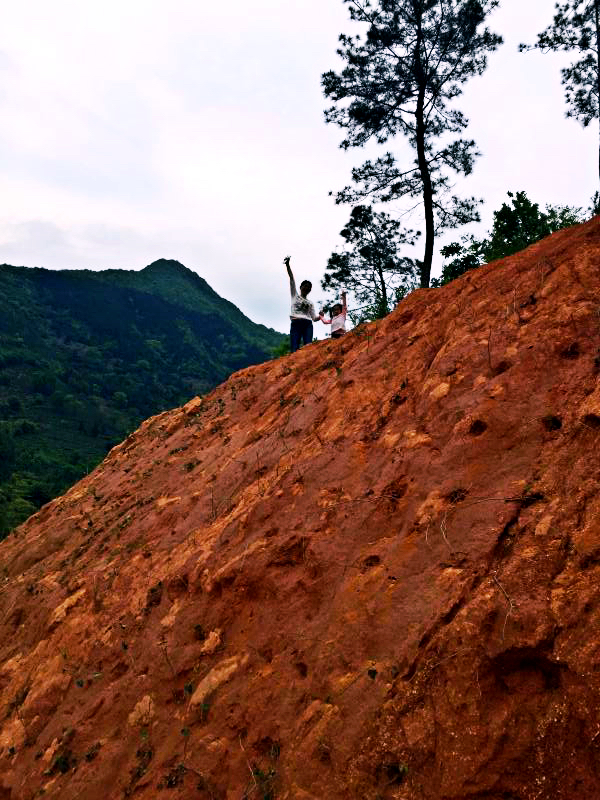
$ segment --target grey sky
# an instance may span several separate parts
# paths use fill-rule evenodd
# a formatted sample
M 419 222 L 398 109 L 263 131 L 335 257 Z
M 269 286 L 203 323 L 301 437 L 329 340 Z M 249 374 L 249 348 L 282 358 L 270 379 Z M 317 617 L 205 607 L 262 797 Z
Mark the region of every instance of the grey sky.
M 160 257 L 175 258 L 202 275 L 214 288 L 255 320 L 282 330 L 288 326 L 288 295 L 282 258 L 290 252 L 297 277 L 312 279 L 314 300 L 322 298 L 319 284 L 329 253 L 342 242 L 338 234 L 351 209 L 335 206 L 328 194 L 349 182 L 350 167 L 364 160 L 364 151 L 340 152 L 341 130 L 324 124 L 320 74 L 339 65 L 335 54 L 338 33 L 354 31 L 341 0 L 233 0 L 223 5 L 189 0 L 106 0 L 100 5 L 75 0 L 30 0 L 26 3 L 3 3 L 0 42 L 0 262 L 54 268 L 140 268 Z M 482 78 L 472 80 L 457 104 L 472 121 L 468 132 L 483 153 L 472 176 L 456 185 L 460 193 L 484 197 L 483 222 L 470 230 L 484 232 L 508 191 L 524 189 L 535 202 L 586 206 L 597 186 L 597 125 L 586 129 L 566 118 L 559 69 L 569 61 L 564 56 L 516 53 L 519 41 L 529 41 L 552 20 L 554 0 L 502 0 L 489 25 L 506 39 Z M 400 156 L 413 159 L 400 140 L 387 146 Z

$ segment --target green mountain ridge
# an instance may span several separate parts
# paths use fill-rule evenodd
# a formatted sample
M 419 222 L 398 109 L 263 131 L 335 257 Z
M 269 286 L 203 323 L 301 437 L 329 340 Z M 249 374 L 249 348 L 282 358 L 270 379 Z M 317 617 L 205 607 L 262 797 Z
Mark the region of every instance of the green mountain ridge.
M 55 496 L 96 465 L 110 448 L 151 415 L 186 402 L 192 396 L 210 390 L 240 368 L 268 359 L 285 336 L 249 320 L 235 305 L 220 297 L 203 278 L 176 261 L 161 259 L 141 270 L 55 270 L 0 265 L 0 536 L 5 535 L 43 503 Z

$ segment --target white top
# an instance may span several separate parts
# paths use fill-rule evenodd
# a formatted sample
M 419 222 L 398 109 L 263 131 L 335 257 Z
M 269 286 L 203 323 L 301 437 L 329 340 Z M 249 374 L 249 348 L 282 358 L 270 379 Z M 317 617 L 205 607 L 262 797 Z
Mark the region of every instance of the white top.
M 337 315 L 332 317 L 331 322 L 331 333 L 338 331 L 346 332 L 345 324 L 346 318 L 346 313 L 342 311 L 341 313 Z
M 315 321 L 319 320 L 319 316 L 315 312 L 313 303 L 306 298 L 297 293 L 294 278 L 290 276 L 291 309 L 290 318 L 293 319 L 306 319 L 311 321 Z

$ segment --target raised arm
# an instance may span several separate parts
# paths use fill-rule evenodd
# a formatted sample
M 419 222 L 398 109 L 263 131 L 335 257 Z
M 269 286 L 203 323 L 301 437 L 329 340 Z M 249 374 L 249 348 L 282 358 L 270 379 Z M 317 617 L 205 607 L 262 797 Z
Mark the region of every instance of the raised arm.
M 346 294 L 345 290 L 342 293 L 342 302 L 343 314 L 346 315 L 347 311 Z
M 290 265 L 290 257 L 288 256 L 284 258 L 284 263 L 285 263 L 290 282 L 290 292 L 292 297 L 297 294 L 297 292 L 294 277 Z

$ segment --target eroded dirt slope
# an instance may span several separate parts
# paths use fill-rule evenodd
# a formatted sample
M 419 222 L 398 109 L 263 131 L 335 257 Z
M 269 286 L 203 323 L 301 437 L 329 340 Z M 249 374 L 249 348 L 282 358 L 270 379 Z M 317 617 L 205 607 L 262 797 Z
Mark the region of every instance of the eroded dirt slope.
M 154 798 L 335 800 L 582 799 L 600 798 L 600 493 L 600 220 L 558 234 L 505 261 L 470 273 L 445 288 L 412 293 L 391 316 L 334 342 L 321 342 L 286 358 L 237 373 L 209 396 L 149 420 L 66 495 L 46 506 L 0 546 L 0 800 Z

